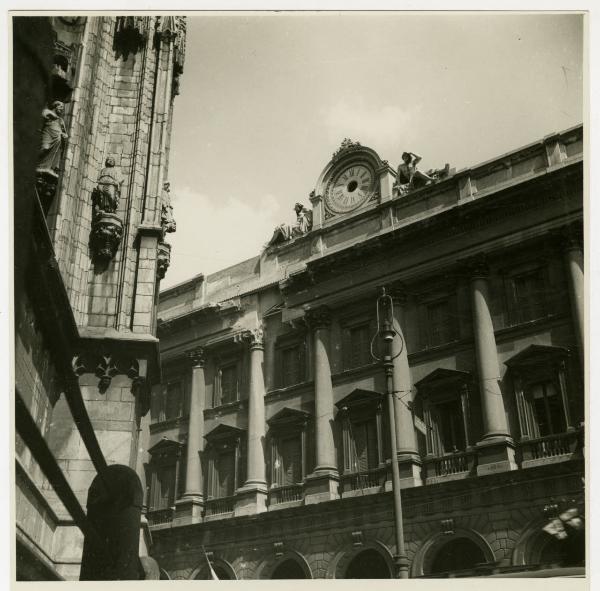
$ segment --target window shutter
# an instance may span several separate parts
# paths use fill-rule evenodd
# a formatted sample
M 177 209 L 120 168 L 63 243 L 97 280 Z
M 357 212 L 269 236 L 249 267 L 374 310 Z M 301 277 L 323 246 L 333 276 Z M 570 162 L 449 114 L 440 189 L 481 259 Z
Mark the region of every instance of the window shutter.
M 173 506 L 175 499 L 175 466 L 165 466 L 157 469 L 157 492 L 158 492 L 155 509 L 165 509 Z
M 218 368 L 215 374 L 215 381 L 213 391 L 213 408 L 218 406 L 221 404 L 222 394 L 222 369 Z
M 165 420 L 169 420 L 177 418 L 181 415 L 181 382 L 173 382 L 168 384 L 167 385 L 166 401 L 165 412 Z
M 233 449 L 219 454 L 218 458 L 217 477 L 217 498 L 232 496 L 234 491 L 235 459 Z
M 161 408 L 163 393 L 160 389 L 153 389 L 151 396 L 151 420 L 153 423 L 160 422 L 161 418 Z
M 374 420 L 369 420 L 366 425 L 367 425 L 367 438 L 368 460 L 368 468 L 373 469 L 378 466 L 379 460 L 376 424 Z
M 352 352 L 351 331 L 347 328 L 342 329 L 342 345 L 343 361 L 343 365 L 344 369 L 348 369 L 352 367 Z
M 354 437 L 354 441 L 356 457 L 355 470 L 361 472 L 366 472 L 368 469 L 368 443 L 367 424 L 363 422 L 364 423 L 353 424 L 352 429 Z
M 282 484 L 287 486 L 295 484 L 300 481 L 302 477 L 301 474 L 302 471 L 301 466 L 302 459 L 301 448 L 301 443 L 299 435 L 294 437 L 282 440 L 282 457 L 283 479 Z

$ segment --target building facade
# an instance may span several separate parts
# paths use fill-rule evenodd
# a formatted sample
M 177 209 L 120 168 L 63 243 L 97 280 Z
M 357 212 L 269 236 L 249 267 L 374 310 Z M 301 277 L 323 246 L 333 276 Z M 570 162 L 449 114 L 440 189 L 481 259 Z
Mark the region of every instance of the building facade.
M 154 544 L 152 554 L 171 579 L 209 578 L 205 551 L 220 579 L 302 578 L 386 578 L 392 576 L 395 547 L 389 437 L 396 437 L 410 577 L 458 576 L 584 565 L 583 502 L 584 343 L 582 222 L 583 218 L 583 130 L 579 125 L 468 169 L 429 171 L 427 178 L 403 179 L 371 149 L 346 139 L 321 173 L 310 196 L 311 210 L 297 203 L 298 224 L 278 227 L 261 255 L 209 276 L 200 275 L 160 293 L 158 333 L 161 343 L 162 384 L 153 388 L 146 461 L 146 513 Z M 380 362 L 376 302 L 383 286 L 393 297 L 395 348 L 393 380 L 396 433 L 390 434 L 386 409 L 384 374 Z
M 168 166 L 174 99 L 178 93 L 185 53 L 185 18 L 169 16 L 13 17 L 13 79 L 15 243 L 15 374 L 16 403 L 25 405 L 81 506 L 86 507 L 88 490 L 98 468 L 83 441 L 97 441 L 99 456 L 108 464 L 124 464 L 144 476 L 139 448 L 150 403 L 150 388 L 161 381 L 156 321 L 159 282 L 168 268 L 170 252 L 166 234 L 175 230 L 169 193 Z M 78 579 L 84 537 L 21 437 L 17 432 L 15 482 L 17 579 Z M 89 415 L 89 426 L 73 421 L 78 412 Z M 145 554 L 149 536 L 144 533 L 140 552 Z

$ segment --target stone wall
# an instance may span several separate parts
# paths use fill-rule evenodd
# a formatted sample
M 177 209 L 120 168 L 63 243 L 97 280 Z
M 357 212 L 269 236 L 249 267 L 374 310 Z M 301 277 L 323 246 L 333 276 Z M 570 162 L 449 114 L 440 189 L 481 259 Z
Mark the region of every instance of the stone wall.
M 313 578 L 342 578 L 351 559 L 366 548 L 374 548 L 390 561 L 395 549 L 391 492 L 272 512 L 252 517 L 227 519 L 188 527 L 184 530 L 153 527 L 154 549 L 153 554 L 172 579 L 206 578 L 205 563 L 201 548 L 205 547 L 215 565 L 228 564 L 240 579 L 269 579 L 276 566 L 289 557 L 305 559 Z M 563 466 L 559 475 L 543 468 L 516 475 L 497 475 L 480 478 L 475 482 L 455 482 L 430 486 L 427 490 L 404 489 L 403 494 L 405 544 L 411 567 L 411 578 L 426 574 L 436 549 L 444 542 L 463 537 L 471 538 L 482 550 L 487 562 L 503 567 L 531 564 L 530 559 L 551 538 L 540 529 L 550 520 L 544 510 L 549 503 L 558 502 L 562 508 L 583 505 L 583 488 L 577 465 Z

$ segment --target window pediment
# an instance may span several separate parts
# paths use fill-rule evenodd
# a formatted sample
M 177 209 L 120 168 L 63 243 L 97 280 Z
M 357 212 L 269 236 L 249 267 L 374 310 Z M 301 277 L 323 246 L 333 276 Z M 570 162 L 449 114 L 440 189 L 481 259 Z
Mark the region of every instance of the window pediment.
M 381 393 L 357 388 L 349 394 L 337 402 L 336 405 L 340 410 L 351 409 L 368 405 L 374 405 L 378 403 L 383 399 L 383 395 Z
M 545 365 L 550 361 L 560 361 L 566 358 L 569 354 L 569 350 L 565 348 L 553 346 L 532 344 L 509 359 L 504 362 L 509 368 L 514 369 L 535 366 L 540 366 Z
M 471 373 L 463 371 L 446 369 L 442 368 L 438 368 L 414 384 L 417 389 L 421 391 L 431 391 L 436 389 L 453 385 L 464 384 L 471 382 Z
M 236 440 L 241 438 L 245 434 L 245 430 L 241 428 L 223 424 L 220 424 L 205 435 L 205 439 L 209 442 L 216 442 Z
M 183 443 L 166 437 L 164 437 L 147 450 L 149 454 L 154 457 L 164 455 L 169 455 L 177 453 L 183 447 Z
M 288 407 L 284 407 L 269 419 L 266 421 L 271 428 L 279 428 L 287 426 L 303 426 L 308 420 L 310 416 L 308 412 Z

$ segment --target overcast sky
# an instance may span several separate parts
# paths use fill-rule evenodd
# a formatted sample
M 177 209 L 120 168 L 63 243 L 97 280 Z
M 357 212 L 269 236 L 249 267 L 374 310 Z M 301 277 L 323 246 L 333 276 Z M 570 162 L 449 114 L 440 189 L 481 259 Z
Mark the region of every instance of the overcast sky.
M 187 51 L 180 96 L 176 97 L 170 169 L 177 232 L 168 237 L 173 246 L 171 266 L 161 285 L 163 289 L 199 273 L 207 274 L 257 255 L 278 223 L 294 221 L 293 204 L 299 200 L 309 206 L 308 195 L 342 138 L 348 137 L 370 147 L 396 168 L 402 152 L 408 149 L 423 156 L 422 169 L 442 166 L 447 162 L 459 170 L 582 122 L 582 17 L 575 15 L 406 14 L 407 13 L 368 13 L 210 15 L 188 17 Z

